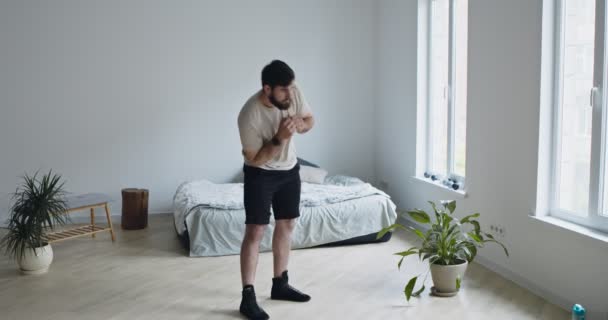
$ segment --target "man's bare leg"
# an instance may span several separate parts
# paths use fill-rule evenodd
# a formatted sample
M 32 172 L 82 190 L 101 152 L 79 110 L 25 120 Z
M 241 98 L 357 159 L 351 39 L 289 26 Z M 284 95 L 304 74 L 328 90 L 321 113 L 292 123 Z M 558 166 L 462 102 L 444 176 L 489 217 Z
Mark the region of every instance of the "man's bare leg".
M 273 246 L 274 272 L 273 285 L 270 298 L 278 300 L 284 300 L 300 302 L 305 302 L 310 300 L 310 296 L 307 295 L 294 288 L 288 284 L 288 279 L 287 268 L 289 260 L 289 256 L 291 249 L 291 235 L 295 226 L 296 219 L 281 219 L 276 221 L 273 237 Z
M 267 226 L 266 225 L 248 224 L 247 223 L 244 238 L 242 244 L 240 257 L 242 284 L 243 286 L 248 285 L 254 285 L 259 253 L 259 247 Z
M 241 275 L 243 288 L 242 299 L 239 311 L 250 319 L 257 319 L 264 320 L 269 318 L 268 314 L 258 306 L 253 284 L 254 285 L 258 259 L 259 255 L 259 249 L 260 243 L 264 235 L 266 229 L 266 225 L 247 224 L 246 226 L 244 238 L 242 243 L 240 256 L 241 270 Z
M 284 271 L 288 269 L 289 256 L 291 249 L 291 236 L 296 223 L 296 219 L 281 219 L 275 221 L 275 229 L 273 235 L 272 247 L 273 253 L 274 277 L 280 277 Z

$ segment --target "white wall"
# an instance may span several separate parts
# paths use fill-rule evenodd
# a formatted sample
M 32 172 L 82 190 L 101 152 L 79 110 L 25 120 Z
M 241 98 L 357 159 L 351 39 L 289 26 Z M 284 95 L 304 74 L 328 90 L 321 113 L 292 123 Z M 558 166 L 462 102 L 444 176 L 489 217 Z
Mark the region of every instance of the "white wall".
M 70 192 L 104 192 L 114 196 L 113 213 L 120 213 L 120 189 L 126 187 L 150 188 L 150 212 L 167 212 L 171 210 L 171 199 L 178 184 L 186 179 L 205 178 L 220 182 L 231 180 L 242 167 L 236 117 L 245 100 L 260 88 L 260 69 L 273 58 L 283 59 L 294 68 L 299 83 L 317 116 L 317 126 L 309 134 L 296 138 L 299 155 L 322 165 L 332 173 L 352 174 L 368 179 L 374 178 L 373 153 L 367 149 L 373 142 L 373 84 L 375 17 L 374 2 L 365 0 L 315 1 L 160 1 L 95 1 L 91 0 L 37 1 L 3 0 L 0 4 L 0 219 L 5 220 L 9 193 L 13 193 L 22 173 L 52 169 L 64 175 Z
M 608 245 L 531 219 L 528 215 L 535 206 L 536 197 L 541 51 L 541 0 L 469 0 L 469 42 L 467 156 L 467 170 L 468 198 L 458 201 L 460 213 L 482 212 L 481 225 L 501 224 L 506 227 L 506 243 L 511 250 L 511 257 L 507 259 L 498 247 L 488 247 L 481 251 L 480 259 L 510 278 L 519 282 L 566 308 L 575 302 L 582 303 L 592 311 L 595 319 L 603 319 L 608 311 L 606 291 L 608 287 Z M 377 179 L 388 183 L 388 190 L 400 208 L 421 207 L 427 209 L 426 200 L 454 198 L 452 194 L 434 186 L 412 180 L 415 170 L 416 132 L 416 0 L 398 1 L 381 1 L 378 18 L 380 68 L 377 74 L 379 105 L 377 118 L 376 163 Z
M 377 180 L 389 183 L 388 189 L 398 206 L 404 206 L 405 190 L 408 190 L 409 178 L 415 172 L 416 112 L 417 65 L 417 0 L 384 0 L 379 2 L 378 15 L 377 42 L 379 63 L 377 67 L 376 80 L 377 93 L 375 161 Z

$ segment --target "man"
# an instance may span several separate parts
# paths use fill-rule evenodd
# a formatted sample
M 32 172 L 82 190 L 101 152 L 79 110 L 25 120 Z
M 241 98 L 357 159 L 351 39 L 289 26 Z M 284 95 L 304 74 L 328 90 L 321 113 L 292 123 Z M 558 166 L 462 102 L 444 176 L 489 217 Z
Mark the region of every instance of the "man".
M 257 303 L 254 288 L 254 283 L 259 253 L 259 246 L 269 222 L 272 206 L 275 222 L 272 244 L 274 271 L 271 299 L 304 302 L 311 300 L 309 296 L 288 285 L 287 267 L 291 244 L 291 235 L 299 215 L 299 208 L 301 185 L 295 147 L 292 138 L 295 133 L 303 134 L 309 131 L 315 124 L 310 108 L 296 84 L 294 71 L 285 63 L 276 59 L 262 69 L 262 89 L 249 98 L 239 113 L 238 122 L 244 160 L 244 200 L 246 215 L 246 227 L 240 255 L 241 275 L 243 288 L 240 312 L 250 319 L 269 319 L 268 315 Z

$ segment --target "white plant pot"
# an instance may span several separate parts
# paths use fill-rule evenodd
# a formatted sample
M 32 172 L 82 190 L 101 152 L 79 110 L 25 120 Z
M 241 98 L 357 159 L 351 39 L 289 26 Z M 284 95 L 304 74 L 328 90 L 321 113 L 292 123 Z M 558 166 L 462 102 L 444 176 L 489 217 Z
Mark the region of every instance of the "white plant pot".
M 36 274 L 42 274 L 47 272 L 50 266 L 53 259 L 53 252 L 49 243 L 45 246 L 33 249 L 29 248 L 26 249 L 23 257 L 16 259 L 22 273 L 27 275 Z
M 435 289 L 438 293 L 449 294 L 454 294 L 458 292 L 457 285 L 457 280 L 459 277 L 462 281 L 468 265 L 467 261 L 464 261 L 463 263 L 455 265 L 448 265 L 448 266 L 432 264 L 430 266 L 432 278 L 434 285 Z

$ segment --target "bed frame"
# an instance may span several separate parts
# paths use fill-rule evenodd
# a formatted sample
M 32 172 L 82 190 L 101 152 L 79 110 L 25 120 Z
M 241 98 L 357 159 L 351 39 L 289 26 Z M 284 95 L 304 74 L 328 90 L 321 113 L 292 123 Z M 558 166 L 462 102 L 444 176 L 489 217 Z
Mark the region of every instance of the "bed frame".
M 377 233 L 373 233 L 365 235 L 355 237 L 348 239 L 325 244 L 312 247 L 312 248 L 319 247 L 329 247 L 342 246 L 362 244 L 386 242 L 390 240 L 392 236 L 392 232 L 389 232 L 379 239 L 376 239 Z M 187 230 L 181 235 L 176 232 L 176 233 L 179 240 L 184 249 L 188 251 L 190 250 L 189 239 L 188 231 Z

